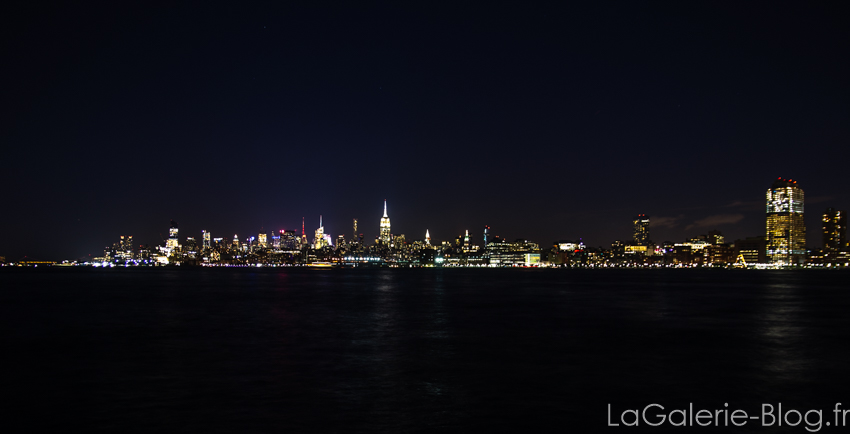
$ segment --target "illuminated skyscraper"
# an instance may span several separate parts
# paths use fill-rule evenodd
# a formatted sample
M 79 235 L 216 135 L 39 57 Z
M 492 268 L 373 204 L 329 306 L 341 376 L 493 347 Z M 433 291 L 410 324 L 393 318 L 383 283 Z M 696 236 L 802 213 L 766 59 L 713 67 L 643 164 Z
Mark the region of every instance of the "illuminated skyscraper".
M 426 234 L 425 241 L 427 246 L 430 246 L 431 244 L 431 238 L 428 230 L 426 228 Z
M 796 185 L 796 181 L 778 178 L 766 192 L 766 221 L 767 257 L 770 262 L 782 265 L 802 264 L 805 259 L 806 251 L 806 232 L 804 218 L 804 191 Z
M 357 219 L 353 219 L 353 234 L 352 241 L 356 240 L 357 238 L 357 231 L 358 223 Z
M 203 235 L 203 239 L 202 243 L 203 249 L 210 249 L 211 247 L 211 235 L 208 231 L 204 230 L 202 231 Z
M 295 230 L 288 231 L 286 230 L 280 230 L 280 243 L 281 249 L 286 250 L 294 250 L 298 249 L 299 242 L 299 238 Z
M 266 248 L 268 247 L 267 238 L 267 234 L 265 233 L 261 233 L 258 235 L 258 239 L 259 247 L 262 248 Z
M 483 243 L 484 247 L 486 247 L 490 239 L 490 227 L 485 225 L 484 227 L 483 238 Z
M 391 229 L 390 220 L 387 213 L 387 205 L 385 200 L 383 216 L 380 221 L 380 234 L 379 238 L 382 243 L 389 245 L 391 242 Z
M 470 248 L 470 237 L 468 231 L 466 229 L 463 241 L 463 247 L 465 250 L 469 250 Z
M 302 247 L 306 247 L 308 245 L 308 241 L 306 235 L 305 228 L 304 217 L 302 217 L 302 228 L 301 243 Z
M 650 239 L 650 231 L 649 229 L 650 221 L 649 217 L 643 214 L 639 214 L 633 221 L 634 231 L 634 237 L 635 243 L 639 246 L 645 246 L 649 245 Z
M 187 237 L 186 242 L 184 246 L 184 251 L 190 254 L 191 255 L 193 255 L 197 253 L 197 244 L 194 238 L 195 237 Z
M 239 250 L 239 240 L 237 235 L 235 233 L 232 244 L 233 249 L 238 250 Z
M 325 246 L 328 245 L 327 240 L 325 236 L 322 221 L 322 217 L 320 214 L 320 227 L 315 231 L 314 246 L 312 246 L 316 249 L 320 249 Z
M 842 211 L 829 208 L 823 213 L 823 250 L 828 253 L 832 252 L 836 252 L 843 249 L 846 244 L 846 213 Z
M 172 220 L 171 219 L 169 233 L 169 237 L 166 243 L 166 247 L 169 253 L 179 250 L 178 231 L 178 223 Z

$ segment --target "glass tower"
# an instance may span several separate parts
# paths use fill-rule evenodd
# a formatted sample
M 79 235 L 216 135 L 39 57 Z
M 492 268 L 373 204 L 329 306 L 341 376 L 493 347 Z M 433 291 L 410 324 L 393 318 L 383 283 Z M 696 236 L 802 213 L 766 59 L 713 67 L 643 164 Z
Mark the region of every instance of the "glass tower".
M 796 181 L 778 178 L 767 191 L 766 198 L 766 220 L 767 258 L 772 263 L 782 265 L 802 264 L 805 260 L 806 250 L 806 232 L 804 218 L 804 191 L 798 187 Z
M 643 214 L 639 214 L 633 221 L 634 231 L 634 238 L 636 245 L 641 246 L 645 246 L 649 244 L 650 237 L 649 224 L 649 217 Z
M 172 220 L 171 219 L 169 233 L 169 237 L 166 243 L 166 248 L 171 252 L 179 249 L 178 230 L 178 223 Z

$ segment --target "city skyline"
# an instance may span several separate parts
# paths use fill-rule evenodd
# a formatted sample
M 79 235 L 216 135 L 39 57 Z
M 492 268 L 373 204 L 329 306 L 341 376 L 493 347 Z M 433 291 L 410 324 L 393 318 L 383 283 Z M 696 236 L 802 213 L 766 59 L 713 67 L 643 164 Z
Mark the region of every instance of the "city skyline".
M 211 238 L 210 231 L 202 231 L 202 245 L 192 236 L 185 236 L 185 244 L 180 243 L 178 223 L 171 220 L 168 239 L 156 246 L 145 245 L 133 246 L 133 236 L 120 236 L 119 241 L 105 248 L 103 257 L 83 258 L 79 263 L 95 266 L 144 266 L 167 265 L 210 266 L 329 266 L 450 267 L 719 267 L 751 268 L 816 267 L 850 267 L 850 247 L 846 243 L 846 221 L 844 211 L 828 208 L 822 216 L 824 249 L 810 249 L 805 246 L 805 194 L 796 181 L 779 177 L 767 188 L 765 204 L 765 234 L 731 241 L 717 229 L 677 242 L 656 243 L 651 238 L 651 217 L 641 213 L 633 219 L 633 240 L 613 240 L 610 248 L 588 246 L 583 240 L 557 240 L 548 245 L 527 239 L 512 240 L 491 234 L 490 226 L 482 226 L 482 243 L 478 244 L 468 230 L 451 240 L 433 242 L 427 228 L 423 240 L 392 232 L 386 199 L 379 225 L 379 234 L 371 244 L 358 230 L 358 219 L 352 219 L 352 237 L 348 240 L 343 233 L 335 238 L 326 232 L 321 214 L 312 242 L 308 241 L 304 217 L 300 237 L 295 230 L 280 230 L 270 238 L 264 228 L 257 236 L 246 236 L 241 242 L 237 233 L 230 244 L 222 237 Z M 21 265 L 51 264 L 44 261 L 22 260 Z
M 839 175 L 850 154 L 850 58 L 850 30 L 830 5 L 801 4 L 794 7 L 635 4 L 603 5 L 461 5 L 448 10 L 432 5 L 352 5 L 341 7 L 270 5 L 223 10 L 211 5 L 160 8 L 82 5 L 24 6 L 9 20 L 3 52 L 6 82 L 0 131 L 5 153 L 0 177 L 5 212 L 0 214 L 0 256 L 67 258 L 96 254 L 118 234 L 133 234 L 138 243 L 156 244 L 168 236 L 161 222 L 179 221 L 188 233 L 256 233 L 260 227 L 298 229 L 300 217 L 324 216 L 326 233 L 350 234 L 351 218 L 359 218 L 367 240 L 379 235 L 371 220 L 378 202 L 390 200 L 393 232 L 417 235 L 426 227 L 436 239 L 492 226 L 494 235 L 548 241 L 581 238 L 594 247 L 632 236 L 634 215 L 651 215 L 653 241 L 680 240 L 716 228 L 734 240 L 763 233 L 764 181 L 781 176 L 804 181 L 807 194 L 806 227 L 819 227 L 822 208 L 850 209 L 847 181 Z M 808 230 L 807 245 L 820 246 L 821 235 Z
M 132 235 L 121 235 L 119 241 L 106 249 L 103 257 L 77 258 L 82 262 L 100 262 L 141 263 L 157 263 L 162 265 L 175 262 L 218 263 L 226 254 L 228 262 L 243 255 L 262 255 L 239 260 L 267 262 L 266 252 L 290 253 L 288 257 L 273 260 L 307 264 L 320 258 L 337 262 L 346 257 L 364 256 L 384 259 L 390 263 L 421 262 L 420 250 L 437 250 L 426 259 L 433 263 L 436 256 L 459 254 L 476 263 L 478 257 L 488 263 L 498 263 L 509 259 L 499 257 L 499 250 L 515 252 L 520 250 L 538 255 L 534 260 L 547 264 L 571 259 L 554 257 L 547 253 L 546 242 L 521 238 L 514 240 L 493 234 L 489 225 L 482 226 L 480 244 L 467 228 L 462 235 L 432 242 L 430 231 L 427 227 L 423 238 L 392 232 L 385 199 L 377 237 L 371 242 L 358 229 L 358 219 L 352 219 L 353 231 L 349 239 L 344 233 L 334 236 L 325 230 L 322 214 L 311 242 L 305 227 L 306 218 L 302 218 L 302 232 L 284 229 L 267 231 L 264 227 L 255 236 L 251 232 L 241 240 L 236 233 L 231 243 L 207 230 L 201 230 L 200 244 L 194 235 L 184 234 L 185 246 L 181 244 L 177 222 L 171 220 L 168 238 L 158 245 L 134 244 Z M 639 214 L 632 220 L 633 236 L 630 240 L 613 240 L 610 247 L 589 245 L 582 239 L 552 241 L 552 252 L 598 252 L 590 255 L 608 255 L 605 263 L 641 263 L 645 265 L 695 263 L 728 264 L 740 262 L 785 265 L 821 264 L 838 261 L 843 265 L 847 258 L 846 227 L 845 212 L 830 207 L 823 211 L 820 232 L 824 244 L 822 250 L 806 246 L 804 214 L 805 204 L 804 192 L 795 180 L 778 177 L 766 192 L 765 234 L 732 241 L 716 228 L 684 240 L 656 242 L 651 239 L 651 216 Z M 503 243 L 520 243 L 513 247 L 498 247 L 509 245 Z M 496 251 L 492 251 L 490 243 L 495 240 Z M 520 260 L 512 256 L 511 261 Z
M 798 246 L 801 239 L 807 239 L 802 210 L 803 202 L 802 190 L 797 188 L 796 181 L 779 177 L 767 191 L 767 231 L 760 234 L 749 234 L 743 237 L 729 237 L 730 241 L 735 238 L 767 236 L 767 251 L 783 249 L 789 242 L 772 242 L 771 233 L 781 233 L 784 229 L 770 229 L 776 226 L 773 215 L 793 209 L 800 214 L 795 224 L 804 226 L 802 230 L 791 243 L 797 246 L 794 254 L 797 258 L 793 262 L 804 263 L 805 249 L 823 247 L 825 251 L 847 243 L 837 238 L 840 231 L 835 228 L 844 226 L 844 212 L 833 207 L 826 208 L 823 212 L 809 213 L 818 218 L 818 226 L 821 230 L 807 232 L 813 237 L 823 241 L 823 246 L 803 244 Z M 563 237 L 554 239 L 551 244 L 557 244 L 558 240 L 571 239 L 580 240 L 589 247 L 608 248 L 614 243 L 622 242 L 639 246 L 659 246 L 664 243 L 675 243 L 723 227 L 733 227 L 739 219 L 722 220 L 710 227 L 711 218 L 705 219 L 708 225 L 688 225 L 692 232 L 688 237 L 677 239 L 653 240 L 650 234 L 653 228 L 651 215 L 638 214 L 631 223 L 631 233 L 629 237 L 613 239 L 606 243 L 593 244 L 581 237 Z M 243 231 L 243 240 L 256 241 L 263 245 L 271 245 L 266 236 L 287 232 L 296 234 L 300 241 L 306 239 L 312 248 L 320 248 L 324 246 L 333 246 L 337 237 L 344 237 L 349 243 L 358 229 L 358 218 L 353 218 L 353 231 L 351 239 L 343 230 L 334 233 L 326 229 L 320 213 L 318 226 L 314 229 L 306 229 L 306 217 L 302 217 L 302 228 L 300 232 L 295 229 L 284 228 L 278 229 L 266 229 L 264 225 L 259 231 Z M 387 209 L 387 202 L 386 198 L 383 202 L 383 213 L 374 236 L 370 238 L 368 229 L 359 233 L 365 246 L 375 242 L 391 243 L 394 237 L 401 235 L 411 242 L 416 241 L 431 242 L 430 228 L 426 228 L 423 234 L 396 232 L 392 231 Z M 465 244 L 474 243 L 480 239 L 485 245 L 484 232 L 488 233 L 490 237 L 498 237 L 505 240 L 524 239 L 536 241 L 542 245 L 550 245 L 548 241 L 519 236 L 520 237 L 504 236 L 497 232 L 491 232 L 490 225 L 483 224 L 479 235 L 474 228 L 471 236 L 468 228 L 457 234 L 444 234 L 444 238 L 437 236 L 435 242 L 452 242 L 459 237 L 464 237 Z M 177 233 L 177 222 L 171 218 L 171 227 L 166 238 L 162 238 L 162 244 L 168 252 L 174 250 L 180 243 Z M 203 246 L 210 247 L 211 237 L 221 234 L 203 228 L 199 234 L 188 235 L 184 230 L 183 236 L 201 240 Z M 827 233 L 828 214 L 832 216 L 830 229 L 834 240 L 828 242 Z M 71 258 L 43 258 L 24 255 L 32 259 L 66 260 Z M 134 247 L 142 245 L 155 246 L 159 243 L 143 242 Z M 239 232 L 233 235 L 234 245 L 239 239 Z M 668 217 L 661 216 L 662 229 Z M 132 240 L 132 235 L 120 235 L 123 244 L 125 236 Z M 150 237 L 137 236 L 136 240 L 143 240 Z M 769 261 L 774 261 L 772 254 L 768 253 Z M 800 193 L 790 193 L 792 187 Z M 74 259 L 83 259 L 84 255 Z M 97 255 L 88 253 L 92 257 Z M 785 193 L 787 187 L 789 192 Z

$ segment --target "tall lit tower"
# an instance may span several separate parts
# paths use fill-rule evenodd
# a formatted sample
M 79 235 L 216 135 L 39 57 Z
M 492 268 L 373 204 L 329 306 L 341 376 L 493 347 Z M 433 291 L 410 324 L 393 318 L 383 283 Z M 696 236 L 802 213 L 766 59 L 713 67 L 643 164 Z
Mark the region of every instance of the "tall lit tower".
M 305 228 L 304 217 L 302 217 L 302 234 L 301 245 L 303 246 L 307 246 L 308 243 L 306 235 Z
M 425 241 L 427 246 L 430 246 L 431 244 L 431 238 L 429 232 L 430 231 L 426 229 L 426 234 Z
M 353 220 L 353 235 L 352 240 L 356 240 L 357 238 L 357 232 L 358 222 L 356 218 L 354 219 Z
M 650 232 L 649 227 L 650 221 L 649 217 L 644 214 L 640 214 L 633 220 L 634 230 L 634 237 L 635 243 L 639 246 L 645 246 L 649 245 L 650 237 Z
M 766 192 L 766 207 L 767 257 L 770 262 L 782 265 L 800 264 L 804 262 L 806 251 L 806 232 L 804 218 L 804 191 L 798 187 L 796 181 L 778 178 Z
M 383 216 L 380 221 L 380 235 L 379 237 L 383 244 L 389 244 L 391 241 L 391 229 L 390 220 L 387 213 L 387 205 L 385 200 Z
M 463 242 L 463 247 L 465 250 L 469 250 L 470 248 L 470 237 L 468 231 L 469 230 L 466 230 Z
M 202 231 L 203 235 L 203 240 L 202 244 L 204 249 L 210 249 L 211 247 L 211 235 L 209 231 L 204 230 Z
M 490 227 L 486 225 L 484 227 L 483 239 L 483 243 L 484 247 L 486 247 L 489 241 L 490 237 Z
M 823 213 L 823 248 L 824 252 L 836 252 L 845 247 L 846 239 L 846 213 L 842 211 L 829 208 Z
M 166 243 L 166 247 L 172 251 L 179 249 L 178 232 L 178 223 L 172 220 L 171 219 L 169 233 L 169 237 Z
M 315 230 L 314 245 L 314 249 L 320 249 L 325 246 L 325 238 L 324 229 L 322 221 L 322 217 L 320 214 L 320 224 L 319 228 Z

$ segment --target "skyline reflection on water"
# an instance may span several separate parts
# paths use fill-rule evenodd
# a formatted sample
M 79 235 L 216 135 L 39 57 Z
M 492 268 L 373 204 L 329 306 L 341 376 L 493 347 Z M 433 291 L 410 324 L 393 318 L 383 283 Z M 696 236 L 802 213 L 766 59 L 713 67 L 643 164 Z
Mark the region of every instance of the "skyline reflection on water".
M 520 270 L 360 269 L 302 270 L 118 269 L 114 270 L 16 270 L 0 272 L 0 298 L 8 372 L 1 384 L 16 399 L 8 414 L 32 427 L 100 431 L 231 432 L 235 431 L 376 432 L 605 430 L 607 404 L 623 410 L 658 403 L 675 409 L 692 403 L 712 410 L 725 404 L 756 413 L 762 403 L 778 403 L 803 409 L 822 408 L 826 415 L 837 401 L 850 404 L 846 341 L 850 327 L 846 272 L 715 270 Z M 805 432 L 804 427 L 773 429 L 769 432 Z M 751 425 L 736 432 L 762 431 Z

